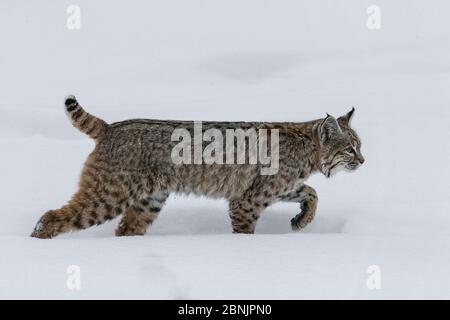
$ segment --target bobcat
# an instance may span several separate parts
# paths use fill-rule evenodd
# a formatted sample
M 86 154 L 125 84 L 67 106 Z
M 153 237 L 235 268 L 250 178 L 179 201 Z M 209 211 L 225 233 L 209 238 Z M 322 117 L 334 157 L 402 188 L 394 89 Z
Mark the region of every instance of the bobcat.
M 157 217 L 170 193 L 188 193 L 228 199 L 233 233 L 254 233 L 256 222 L 264 208 L 278 201 L 299 202 L 301 211 L 291 221 L 292 230 L 299 230 L 312 221 L 315 215 L 318 199 L 315 190 L 303 182 L 313 173 L 320 172 L 328 178 L 340 169 L 355 170 L 365 161 L 361 153 L 361 142 L 354 130 L 349 127 L 355 108 L 337 119 L 327 114 L 326 118 L 300 123 L 292 122 L 274 123 L 252 122 L 203 122 L 203 130 L 214 128 L 223 132 L 227 129 L 277 129 L 279 134 L 279 167 L 276 174 L 260 175 L 260 164 L 175 164 L 170 155 L 176 143 L 170 138 L 175 128 L 184 128 L 190 132 L 194 130 L 192 121 L 170 121 L 137 119 L 110 124 L 86 112 L 79 104 L 74 96 L 68 96 L 65 101 L 66 112 L 74 126 L 95 140 L 96 146 L 85 162 L 79 183 L 79 189 L 68 203 L 59 209 L 46 212 L 40 219 L 31 236 L 39 238 L 51 238 L 66 232 L 88 228 L 123 215 L 115 234 L 120 236 L 143 235 Z

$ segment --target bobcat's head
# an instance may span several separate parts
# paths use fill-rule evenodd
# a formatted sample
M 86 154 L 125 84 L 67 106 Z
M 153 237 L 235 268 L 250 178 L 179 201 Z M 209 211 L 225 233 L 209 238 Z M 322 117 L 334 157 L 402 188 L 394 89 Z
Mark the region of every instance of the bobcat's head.
M 345 115 L 336 119 L 332 116 L 328 115 L 319 125 L 318 132 L 320 143 L 319 153 L 320 169 L 323 174 L 327 177 L 329 177 L 341 169 L 354 170 L 364 163 L 364 158 L 361 153 L 361 142 L 358 136 L 354 130 L 350 128 L 350 121 L 355 110 L 353 107 L 352 110 Z

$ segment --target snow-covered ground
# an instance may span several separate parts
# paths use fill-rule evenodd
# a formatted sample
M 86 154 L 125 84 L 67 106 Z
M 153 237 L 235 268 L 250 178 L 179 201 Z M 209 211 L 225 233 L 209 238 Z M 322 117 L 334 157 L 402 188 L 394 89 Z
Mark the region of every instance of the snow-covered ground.
M 450 59 L 450 3 L 446 1 L 376 1 L 381 10 L 381 30 L 368 30 L 366 9 L 374 1 L 289 1 L 285 0 L 175 1 L 76 1 L 81 9 L 81 30 L 66 29 L 66 8 L 75 1 L 26 1 L 0 1 L 0 215 L 0 298 L 190 298 L 194 299 L 219 298 L 450 298 Z M 254 235 L 232 235 L 225 201 L 172 196 L 146 237 L 114 238 L 117 220 L 95 228 L 45 241 L 28 237 L 39 217 L 48 209 L 60 207 L 76 189 L 79 171 L 94 143 L 71 126 L 62 109 L 62 99 L 69 93 L 75 94 L 86 109 L 110 122 L 130 118 L 213 120 L 304 121 L 324 116 L 326 112 L 339 115 L 356 106 L 353 124 L 362 139 L 366 163 L 354 174 L 341 173 L 329 180 L 317 175 L 308 182 L 319 192 L 319 211 L 313 223 L 300 233 L 291 233 L 289 221 L 299 211 L 297 204 L 277 204 L 265 211 Z M 66 269 L 73 264 L 81 268 L 81 290 L 68 290 Z M 371 291 L 367 285 L 369 265 L 379 266 L 382 288 Z

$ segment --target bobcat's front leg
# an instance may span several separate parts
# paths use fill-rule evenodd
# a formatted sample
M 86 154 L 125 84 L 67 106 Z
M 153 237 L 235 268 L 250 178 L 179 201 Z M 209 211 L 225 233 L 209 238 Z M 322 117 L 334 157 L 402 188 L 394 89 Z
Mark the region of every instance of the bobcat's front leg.
M 229 204 L 230 208 L 230 216 L 234 234 L 235 233 L 254 233 L 255 231 L 256 223 L 262 211 L 279 198 L 284 188 L 288 182 L 284 179 L 277 179 L 277 177 L 269 176 L 260 176 L 246 192 L 240 197 L 231 200 Z
M 303 228 L 313 220 L 316 212 L 318 199 L 316 191 L 311 187 L 303 183 L 299 188 L 280 197 L 280 201 L 295 202 L 300 203 L 301 212 L 294 217 L 291 221 L 291 226 L 294 231 L 299 230 Z

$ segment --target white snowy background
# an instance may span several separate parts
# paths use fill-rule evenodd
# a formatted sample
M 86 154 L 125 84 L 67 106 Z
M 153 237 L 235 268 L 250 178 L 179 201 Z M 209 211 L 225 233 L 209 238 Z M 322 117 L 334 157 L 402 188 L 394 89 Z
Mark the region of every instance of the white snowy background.
M 402 298 L 450 298 L 450 1 L 391 1 L 205 0 L 133 1 L 46 1 L 2 0 L 0 10 L 0 298 L 145 298 L 194 299 L 241 298 L 246 299 L 355 298 L 359 299 Z M 353 124 L 362 139 L 366 162 L 355 174 L 341 173 L 329 180 L 317 175 L 308 181 L 319 193 L 318 217 L 301 233 L 290 232 L 290 219 L 299 212 L 298 204 L 276 204 L 263 213 L 255 235 L 232 235 L 225 201 L 172 196 L 146 237 L 114 238 L 113 233 L 118 220 L 84 231 L 45 241 L 28 237 L 43 212 L 62 206 L 75 191 L 82 165 L 94 142 L 71 126 L 63 111 L 63 98 L 74 93 L 86 109 L 110 122 L 133 118 L 209 120 L 305 121 L 325 116 L 326 112 L 338 116 L 356 106 Z M 81 30 L 66 29 L 66 8 L 72 3 L 81 7 Z M 368 30 L 366 8 L 374 3 L 381 8 L 381 30 Z M 81 270 L 81 290 L 68 290 L 66 268 L 76 264 Z M 378 265 L 381 271 L 381 289 L 370 291 L 366 284 L 369 265 Z

